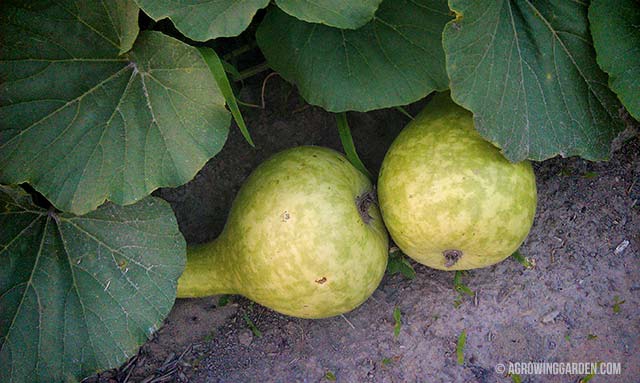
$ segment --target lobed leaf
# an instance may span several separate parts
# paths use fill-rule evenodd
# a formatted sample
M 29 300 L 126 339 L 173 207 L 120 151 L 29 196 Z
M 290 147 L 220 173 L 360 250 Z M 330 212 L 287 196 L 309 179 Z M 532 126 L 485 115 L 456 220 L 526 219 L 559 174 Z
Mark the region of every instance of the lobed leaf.
M 44 210 L 34 205 L 27 194 L 18 189 L 0 186 L 0 366 L 0 382 L 56 382 L 82 378 L 97 371 L 118 366 L 134 354 L 140 345 L 158 329 L 174 303 L 177 281 L 184 268 L 186 247 L 171 208 L 165 201 L 150 197 L 134 205 L 124 207 L 108 204 L 84 216 L 77 216 Z
M 0 157 L 0 183 L 30 183 L 59 209 L 79 214 L 93 210 L 107 199 L 122 205 L 134 203 L 161 186 L 177 186 L 189 181 L 204 164 L 221 149 L 227 137 L 230 118 L 222 95 L 197 49 L 157 32 L 149 31 L 140 33 L 132 49 L 122 56 L 131 39 L 131 32 L 122 37 L 122 25 L 136 21 L 130 20 L 132 1 L 104 2 L 93 0 L 45 1 L 26 4 L 12 1 L 0 3 L 0 34 L 3 48 L 0 52 Z M 109 9 L 123 7 L 118 13 Z
M 451 18 L 445 0 L 387 0 L 382 2 L 374 18 L 367 24 L 356 30 L 345 30 L 301 21 L 276 8 L 271 8 L 258 28 L 256 39 L 270 66 L 286 79 L 296 85 L 305 99 L 311 104 L 318 105 L 331 112 L 364 111 L 407 104 L 422 98 L 433 91 L 446 89 L 448 81 L 446 74 L 441 39 L 443 26 Z
M 473 112 L 476 127 L 485 138 L 499 146 L 512 162 L 526 159 L 543 160 L 559 154 L 563 156 L 578 155 L 591 160 L 607 159 L 611 141 L 623 127 L 618 111 L 620 106 L 615 96 L 607 86 L 607 75 L 596 65 L 587 18 L 587 4 L 576 1 L 553 1 L 505 0 L 482 2 L 467 0 L 450 0 L 450 7 L 458 16 L 445 27 L 443 39 L 452 96 L 455 101 Z

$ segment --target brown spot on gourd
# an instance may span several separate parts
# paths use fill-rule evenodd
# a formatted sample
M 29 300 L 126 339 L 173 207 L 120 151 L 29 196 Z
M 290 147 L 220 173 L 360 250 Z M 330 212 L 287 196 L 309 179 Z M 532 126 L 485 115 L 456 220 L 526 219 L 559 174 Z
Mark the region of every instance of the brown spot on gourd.
M 314 281 L 319 284 L 324 284 L 327 280 L 327 278 L 326 277 L 322 277 L 322 278 Z

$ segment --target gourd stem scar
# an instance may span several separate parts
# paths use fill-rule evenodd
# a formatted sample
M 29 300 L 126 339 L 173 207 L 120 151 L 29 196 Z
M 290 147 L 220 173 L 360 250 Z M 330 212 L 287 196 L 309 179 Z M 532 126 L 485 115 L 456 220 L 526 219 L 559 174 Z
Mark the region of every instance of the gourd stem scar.
M 359 213 L 362 219 L 365 224 L 369 224 L 373 218 L 369 214 L 369 209 L 371 205 L 377 203 L 376 199 L 376 195 L 375 191 L 371 190 L 362 194 L 356 198 L 356 205 Z
M 443 251 L 443 256 L 444 256 L 446 260 L 445 267 L 450 267 L 454 266 L 461 257 L 462 257 L 463 253 L 462 251 L 454 249 L 451 249 Z

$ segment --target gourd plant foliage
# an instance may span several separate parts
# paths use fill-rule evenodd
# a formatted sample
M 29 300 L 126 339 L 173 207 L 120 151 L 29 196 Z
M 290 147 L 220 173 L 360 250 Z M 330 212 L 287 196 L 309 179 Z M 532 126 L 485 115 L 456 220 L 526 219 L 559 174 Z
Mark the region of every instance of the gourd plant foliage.
M 579 2 L 557 1 L 495 0 L 318 0 L 312 3 L 290 0 L 224 0 L 205 2 L 186 0 L 4 0 L 0 4 L 0 184 L 0 292 L 0 382 L 73 380 L 122 363 L 158 328 L 174 302 L 176 282 L 184 267 L 185 243 L 168 204 L 148 195 L 157 188 L 185 184 L 223 147 L 232 113 L 248 142 L 252 143 L 222 68 L 238 73 L 208 48 L 197 48 L 182 41 L 215 46 L 215 39 L 235 36 L 256 23 L 255 39 L 269 66 L 297 86 L 304 99 L 331 112 L 363 111 L 409 104 L 435 91 L 450 89 L 454 100 L 474 113 L 476 128 L 512 161 L 578 155 L 591 160 L 607 159 L 611 141 L 623 127 L 620 115 L 623 105 L 634 118 L 640 118 L 640 4 L 634 0 Z M 180 40 L 155 30 L 139 30 L 140 10 L 153 20 L 169 19 L 183 36 Z M 361 167 L 349 134 L 344 113 L 337 120 L 351 158 Z M 50 202 L 36 204 L 31 199 L 36 190 Z

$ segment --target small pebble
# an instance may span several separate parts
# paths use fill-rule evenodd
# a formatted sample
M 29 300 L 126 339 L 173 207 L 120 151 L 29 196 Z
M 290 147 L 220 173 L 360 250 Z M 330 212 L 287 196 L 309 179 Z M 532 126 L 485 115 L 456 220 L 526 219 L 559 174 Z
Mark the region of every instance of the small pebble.
M 558 310 L 553 310 L 542 317 L 542 323 L 550 323 L 554 321 L 555 319 L 560 313 Z
M 249 346 L 252 342 L 253 338 L 251 331 L 247 330 L 243 331 L 238 334 L 238 339 L 239 343 L 245 346 Z
M 614 253 L 615 255 L 619 255 L 622 254 L 629 245 L 630 244 L 629 240 L 624 240 L 615 248 Z

